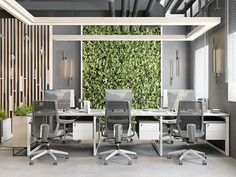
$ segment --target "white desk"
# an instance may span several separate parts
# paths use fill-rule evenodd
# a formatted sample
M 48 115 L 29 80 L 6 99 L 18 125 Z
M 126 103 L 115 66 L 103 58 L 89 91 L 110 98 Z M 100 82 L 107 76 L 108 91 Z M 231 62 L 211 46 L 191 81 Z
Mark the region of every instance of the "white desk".
M 75 109 L 65 112 L 59 112 L 59 116 L 65 116 L 63 117 L 70 116 L 80 117 L 83 116 L 92 116 L 93 118 L 93 155 L 96 156 L 100 143 L 100 128 L 99 126 L 98 133 L 98 137 L 97 135 L 96 126 L 100 116 L 105 116 L 105 110 L 103 109 L 91 109 L 90 113 L 84 113 L 84 112 L 80 110 Z M 177 113 L 164 110 L 151 109 L 147 111 L 135 109 L 131 111 L 131 115 L 134 116 L 150 116 L 155 117 L 159 119 L 160 131 L 159 137 L 159 141 L 153 140 L 153 144 L 159 153 L 160 156 L 163 156 L 163 118 L 167 116 L 177 116 Z M 210 116 L 219 117 L 223 118 L 225 120 L 226 124 L 226 130 L 225 147 L 225 151 L 222 150 L 210 143 L 207 143 L 222 153 L 227 156 L 229 156 L 229 114 L 223 113 L 213 114 L 215 113 L 206 112 L 208 113 L 204 113 L 204 117 Z M 29 141 L 27 148 L 27 155 L 30 155 L 30 143 Z M 30 142 L 30 138 L 28 138 L 29 140 Z

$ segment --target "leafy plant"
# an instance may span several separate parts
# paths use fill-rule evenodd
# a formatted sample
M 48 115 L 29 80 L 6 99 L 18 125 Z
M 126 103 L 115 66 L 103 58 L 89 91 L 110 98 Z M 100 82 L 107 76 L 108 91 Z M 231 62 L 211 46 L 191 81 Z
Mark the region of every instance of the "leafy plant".
M 15 111 L 15 115 L 18 116 L 25 116 L 30 113 L 32 112 L 32 106 L 22 106 L 18 107 Z
M 161 81 L 161 55 L 160 42 L 155 41 L 85 41 L 83 44 L 83 96 L 85 100 L 90 100 L 92 108 L 104 108 L 105 92 L 106 89 L 131 89 L 133 93 L 132 107 L 137 108 L 156 108 L 159 101 Z M 120 27 L 115 29 L 117 30 L 113 32 L 109 26 L 85 26 L 83 29 L 83 34 L 126 34 L 160 34 L 160 28 L 147 28 L 141 33 L 136 26 L 134 33 L 132 32 L 126 27 L 124 32 L 120 31 Z M 140 97 L 144 97 L 144 102 L 141 104 L 137 103 Z
M 0 120 L 6 120 L 7 118 L 7 112 L 3 110 L 0 110 Z

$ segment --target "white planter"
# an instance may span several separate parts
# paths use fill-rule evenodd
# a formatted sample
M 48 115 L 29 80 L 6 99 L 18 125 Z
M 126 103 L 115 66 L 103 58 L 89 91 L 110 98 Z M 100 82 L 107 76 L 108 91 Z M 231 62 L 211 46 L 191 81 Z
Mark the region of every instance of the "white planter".
M 2 123 L 3 133 L 1 139 L 2 137 L 1 141 L 3 142 L 10 139 L 12 137 L 11 126 L 11 118 L 9 118 L 7 119 L 2 121 Z

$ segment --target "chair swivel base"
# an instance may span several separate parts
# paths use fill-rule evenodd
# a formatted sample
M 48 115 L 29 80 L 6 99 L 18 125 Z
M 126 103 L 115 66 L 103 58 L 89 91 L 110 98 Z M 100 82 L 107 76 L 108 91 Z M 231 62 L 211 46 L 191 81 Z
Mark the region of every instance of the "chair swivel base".
M 134 155 L 134 159 L 135 159 L 139 158 L 137 157 L 137 153 L 135 152 L 129 151 L 122 149 L 118 149 L 114 150 L 111 150 L 99 153 L 99 154 L 98 158 L 101 159 L 102 159 L 102 155 L 105 155 L 110 154 L 105 158 L 104 165 L 108 165 L 108 160 L 116 155 L 120 155 L 124 157 L 128 160 L 128 165 L 132 165 L 132 161 L 130 157 L 126 154 L 133 155 Z
M 206 157 L 207 159 L 207 157 L 205 153 L 200 151 L 189 149 L 184 149 L 182 150 L 181 150 L 170 152 L 167 154 L 167 158 L 170 159 L 172 155 L 173 156 L 177 156 L 180 155 L 179 159 L 178 160 L 178 164 L 181 165 L 183 164 L 183 160 L 187 155 L 191 154 L 196 157 L 197 157 L 202 160 L 202 165 L 207 165 Z
M 65 158 L 68 159 L 69 159 L 69 156 L 67 152 L 51 149 L 42 150 L 38 150 L 42 147 L 46 145 L 44 144 L 42 144 L 37 147 L 31 152 L 29 165 L 33 165 L 34 164 L 34 160 L 39 158 L 45 155 L 49 155 L 54 161 L 53 160 L 53 165 L 57 165 L 57 156 L 56 158 L 55 154 L 65 155 Z

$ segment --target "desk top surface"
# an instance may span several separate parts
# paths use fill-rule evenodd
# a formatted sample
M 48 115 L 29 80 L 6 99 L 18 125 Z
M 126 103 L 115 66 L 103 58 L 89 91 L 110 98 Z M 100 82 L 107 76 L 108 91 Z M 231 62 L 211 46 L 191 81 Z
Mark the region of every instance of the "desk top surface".
M 177 116 L 177 112 L 175 112 L 163 109 L 150 109 L 146 110 L 140 109 L 134 109 L 131 111 L 131 115 L 134 116 Z M 72 109 L 65 112 L 59 112 L 59 116 L 105 116 L 105 109 L 91 109 L 89 113 L 85 113 L 82 109 Z M 221 113 L 204 112 L 204 116 L 213 116 L 228 117 L 229 115 L 230 114 L 224 113 L 219 112 Z

